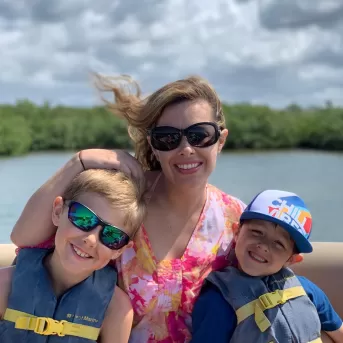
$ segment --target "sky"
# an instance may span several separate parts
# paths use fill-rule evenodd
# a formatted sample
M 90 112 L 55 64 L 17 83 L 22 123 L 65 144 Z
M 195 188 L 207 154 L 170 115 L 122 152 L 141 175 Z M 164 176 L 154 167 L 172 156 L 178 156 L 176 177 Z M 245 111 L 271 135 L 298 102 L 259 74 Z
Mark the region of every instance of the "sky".
M 138 81 L 144 94 L 148 94 L 169 82 L 195 74 L 207 78 L 217 90 L 224 103 L 249 102 L 255 104 L 266 104 L 273 107 L 283 107 L 295 102 L 302 106 L 323 105 L 328 99 L 336 105 L 343 105 L 343 0 L 128 0 L 0 0 L 0 103 L 13 103 L 20 99 L 26 98 L 38 104 L 48 101 L 53 104 L 62 104 L 76 106 L 92 106 L 101 103 L 90 81 L 90 71 L 111 75 L 128 74 Z

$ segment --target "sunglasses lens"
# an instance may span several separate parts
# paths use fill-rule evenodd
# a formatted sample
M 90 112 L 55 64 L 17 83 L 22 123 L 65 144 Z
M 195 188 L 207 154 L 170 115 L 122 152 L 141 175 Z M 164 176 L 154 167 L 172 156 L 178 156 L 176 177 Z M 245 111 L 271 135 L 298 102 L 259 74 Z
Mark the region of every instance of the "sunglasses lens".
M 187 132 L 187 138 L 190 145 L 197 147 L 207 147 L 212 145 L 216 143 L 218 139 L 218 131 L 215 126 L 213 126 L 209 124 L 199 124 L 197 125 L 191 126 Z
M 157 127 L 152 130 L 151 135 L 151 143 L 154 148 L 161 151 L 169 151 L 175 149 L 180 144 L 182 136 L 180 132 L 180 131 L 173 127 L 161 126 L 162 127 Z
M 121 248 L 129 243 L 130 238 L 127 234 L 116 227 L 108 224 L 104 222 L 100 219 L 89 209 L 83 205 L 77 202 L 71 202 L 69 206 L 68 217 L 72 224 L 83 231 L 88 232 L 92 230 L 99 225 L 101 225 L 102 229 L 100 232 L 100 241 L 106 246 L 111 249 L 116 250 Z
M 113 226 L 108 225 L 103 228 L 103 229 L 101 233 L 101 240 L 103 244 L 111 249 L 119 249 L 128 244 L 129 240 L 129 236 L 117 228 Z
M 68 217 L 71 222 L 78 228 L 84 231 L 89 231 L 96 227 L 99 224 L 98 219 L 95 214 L 91 212 L 91 211 L 81 204 L 80 203 L 72 202 L 69 208 Z

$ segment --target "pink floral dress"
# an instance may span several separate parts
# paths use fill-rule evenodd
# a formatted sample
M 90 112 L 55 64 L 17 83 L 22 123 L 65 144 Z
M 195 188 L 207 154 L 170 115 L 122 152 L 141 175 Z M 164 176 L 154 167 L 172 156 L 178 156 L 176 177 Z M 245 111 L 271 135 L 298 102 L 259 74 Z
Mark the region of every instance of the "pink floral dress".
M 189 341 L 191 337 L 191 314 L 194 303 L 199 293 L 204 280 L 211 271 L 219 269 L 229 264 L 228 254 L 232 245 L 232 223 L 237 222 L 245 206 L 241 201 L 222 192 L 213 186 L 207 185 L 207 200 L 184 254 L 180 259 L 163 260 L 158 262 L 154 255 L 147 235 L 143 225 L 135 237 L 133 248 L 125 250 L 123 254 L 116 262 L 119 275 L 119 285 L 130 297 L 134 311 L 134 323 L 129 343 L 184 343 Z

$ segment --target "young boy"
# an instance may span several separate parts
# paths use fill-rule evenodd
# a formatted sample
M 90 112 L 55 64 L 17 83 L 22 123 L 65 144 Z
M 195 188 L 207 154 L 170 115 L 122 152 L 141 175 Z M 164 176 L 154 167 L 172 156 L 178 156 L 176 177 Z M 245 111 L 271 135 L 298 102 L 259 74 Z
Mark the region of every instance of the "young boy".
M 194 307 L 193 316 L 193 334 L 192 343 L 216 342 L 269 343 L 274 342 L 286 343 L 297 342 L 302 343 L 321 342 L 321 330 L 326 331 L 334 342 L 343 342 L 343 330 L 342 321 L 334 310 L 325 294 L 309 280 L 303 277 L 296 277 L 288 267 L 300 259 L 299 253 L 309 253 L 313 250 L 309 240 L 312 224 L 311 214 L 302 200 L 296 194 L 277 190 L 266 190 L 257 195 L 247 207 L 241 216 L 240 224 L 235 233 L 235 251 L 238 268 L 228 267 L 221 271 L 212 272 L 208 277 L 202 292 Z
M 146 209 L 142 186 L 121 173 L 104 170 L 87 170 L 78 175 L 73 181 L 62 197 L 56 197 L 52 207 L 52 221 L 58 228 L 55 238 L 55 249 L 26 248 L 20 250 L 16 266 L 0 269 L 0 343 L 43 342 L 95 342 L 100 337 L 102 343 L 121 343 L 128 342 L 133 318 L 133 311 L 128 296 L 116 286 L 117 276 L 116 272 L 108 263 L 120 256 L 127 247 L 132 245 L 132 238 L 142 222 Z

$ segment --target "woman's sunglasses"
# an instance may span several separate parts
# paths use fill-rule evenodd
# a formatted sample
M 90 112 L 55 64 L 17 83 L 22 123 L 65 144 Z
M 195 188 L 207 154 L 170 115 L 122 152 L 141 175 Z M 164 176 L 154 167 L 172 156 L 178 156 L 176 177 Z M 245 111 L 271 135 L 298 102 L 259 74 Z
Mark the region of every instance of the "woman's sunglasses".
M 192 125 L 184 129 L 179 129 L 174 127 L 168 126 L 158 126 L 153 128 L 148 131 L 148 134 L 151 138 L 151 146 L 157 150 L 164 151 L 170 151 L 176 149 L 180 144 L 184 135 L 187 139 L 188 143 L 192 146 L 202 148 L 208 147 L 215 144 L 218 140 L 220 136 L 220 129 L 216 123 L 208 122 L 201 122 Z
M 129 235 L 128 235 L 120 229 L 104 221 L 100 218 L 90 209 L 86 206 L 78 202 L 74 201 L 69 201 L 71 202 L 67 202 L 68 210 L 68 218 L 71 223 L 76 227 L 81 230 L 85 232 L 89 232 L 96 228 L 97 226 L 101 226 L 102 228 L 99 233 L 99 238 L 102 244 L 109 248 L 113 250 L 118 250 L 120 249 L 129 243 L 130 239 Z

